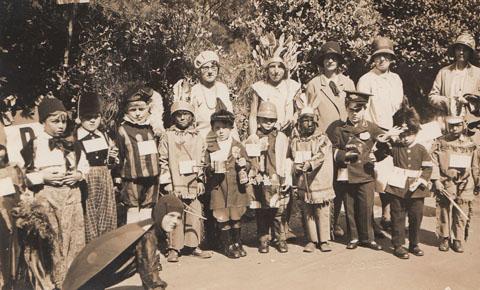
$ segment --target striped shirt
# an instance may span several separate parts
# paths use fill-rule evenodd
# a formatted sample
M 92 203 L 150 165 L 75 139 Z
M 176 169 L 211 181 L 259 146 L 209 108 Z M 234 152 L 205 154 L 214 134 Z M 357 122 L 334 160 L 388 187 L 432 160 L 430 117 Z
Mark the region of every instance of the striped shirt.
M 150 125 L 138 125 L 127 122 L 123 122 L 118 129 L 118 141 L 120 161 L 121 175 L 122 178 L 136 179 L 137 178 L 158 176 L 160 172 L 159 165 L 158 142 L 154 137 L 154 133 Z

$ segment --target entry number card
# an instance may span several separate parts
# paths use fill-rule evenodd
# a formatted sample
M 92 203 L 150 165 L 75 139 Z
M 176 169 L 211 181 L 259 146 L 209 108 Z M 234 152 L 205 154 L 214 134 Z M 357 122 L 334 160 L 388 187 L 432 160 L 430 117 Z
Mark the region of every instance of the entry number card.
M 404 172 L 404 171 L 398 168 L 393 168 L 393 169 L 388 179 L 388 184 L 395 187 L 400 188 L 405 188 L 407 180 L 407 176 Z
M 300 164 L 298 163 L 303 163 L 306 161 L 310 161 L 312 156 L 311 151 L 296 151 L 295 154 L 294 158 L 294 162 Z
M 138 143 L 139 154 L 142 156 L 153 154 L 157 154 L 158 152 L 156 142 L 153 140 L 150 140 L 146 141 L 142 141 Z
M 179 171 L 181 175 L 191 174 L 197 172 L 196 167 L 196 161 L 194 160 L 186 160 L 184 161 L 179 161 Z
M 11 177 L 7 177 L 5 178 L 1 178 L 0 181 L 0 196 L 5 196 L 13 194 L 16 192 L 15 189 L 13 182 Z
M 108 145 L 105 139 L 106 138 L 98 138 L 93 139 L 89 140 L 86 140 L 82 142 L 86 152 L 88 153 L 95 152 L 108 149 Z
M 455 154 L 451 154 L 449 158 L 449 167 L 456 168 L 470 168 L 471 166 L 472 161 L 472 157 L 468 155 Z
M 258 144 L 246 144 L 246 149 L 245 147 L 248 156 L 251 157 L 259 157 L 261 152 L 261 146 Z

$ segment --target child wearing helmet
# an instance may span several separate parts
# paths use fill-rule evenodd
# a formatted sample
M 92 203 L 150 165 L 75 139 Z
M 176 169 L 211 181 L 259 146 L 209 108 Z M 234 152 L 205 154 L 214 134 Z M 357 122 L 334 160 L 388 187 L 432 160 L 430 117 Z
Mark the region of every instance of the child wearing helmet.
M 299 197 L 302 201 L 302 214 L 304 221 L 304 229 L 308 242 L 304 249 L 304 252 L 313 252 L 317 246 L 323 252 L 332 251 L 328 242 L 330 239 L 330 204 L 334 198 L 333 183 L 333 168 L 332 145 L 326 134 L 319 129 L 314 112 L 313 108 L 307 106 L 301 110 L 297 123 L 298 135 L 294 135 L 292 139 L 290 148 L 291 156 L 294 160 L 294 183 L 297 187 Z
M 276 128 L 277 118 L 277 112 L 275 104 L 268 102 L 262 102 L 259 106 L 257 116 L 258 128 L 255 135 L 246 140 L 247 152 L 254 165 L 250 174 L 255 177 L 253 182 L 254 200 L 251 205 L 251 208 L 255 208 L 257 223 L 257 232 L 259 240 L 259 246 L 258 251 L 261 253 L 268 253 L 270 240 L 270 231 L 273 235 L 271 241 L 276 245 L 279 252 L 284 253 L 288 252 L 286 240 L 285 224 L 286 216 L 286 208 L 290 198 L 289 191 L 291 184 L 291 172 L 290 159 L 287 158 L 288 140 L 287 136 Z
M 173 120 L 173 125 L 162 135 L 159 147 L 160 161 L 160 184 L 166 191 L 177 196 L 186 206 L 188 210 L 184 214 L 184 221 L 169 234 L 169 248 L 167 261 L 172 262 L 177 262 L 180 250 L 184 249 L 189 253 L 197 257 L 204 258 L 211 258 L 211 253 L 202 251 L 198 246 L 202 240 L 203 233 L 202 210 L 202 205 L 197 198 L 205 192 L 204 183 L 204 175 L 203 170 L 205 150 L 205 143 L 197 129 L 193 127 L 194 119 L 194 109 L 192 105 L 184 101 L 176 101 L 171 108 L 171 113 Z

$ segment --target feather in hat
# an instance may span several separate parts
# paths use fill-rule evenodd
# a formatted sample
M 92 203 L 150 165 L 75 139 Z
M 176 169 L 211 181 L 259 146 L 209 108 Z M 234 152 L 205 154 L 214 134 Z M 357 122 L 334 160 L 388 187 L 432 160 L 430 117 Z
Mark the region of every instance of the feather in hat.
M 292 74 L 298 67 L 298 63 L 297 58 L 300 53 L 298 44 L 293 39 L 292 34 L 285 38 L 285 34 L 282 34 L 277 40 L 273 32 L 267 34 L 260 37 L 259 43 L 252 52 L 252 56 L 259 67 L 265 68 L 272 62 L 277 61 L 282 62 L 285 66 L 289 74 Z

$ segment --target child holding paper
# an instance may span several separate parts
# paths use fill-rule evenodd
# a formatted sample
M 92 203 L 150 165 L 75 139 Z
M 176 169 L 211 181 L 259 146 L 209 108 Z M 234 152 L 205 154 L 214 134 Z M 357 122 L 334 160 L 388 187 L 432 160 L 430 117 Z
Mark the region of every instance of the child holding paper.
M 333 165 L 332 146 L 330 140 L 318 127 L 313 108 L 306 106 L 300 112 L 297 124 L 298 134 L 293 137 L 290 147 L 292 157 L 294 158 L 294 183 L 297 187 L 299 197 L 302 201 L 302 214 L 304 221 L 304 228 L 308 243 L 304 248 L 304 252 L 313 252 L 317 245 L 322 252 L 330 252 L 331 248 L 328 242 L 330 238 L 330 206 L 332 201 L 335 196 L 333 189 Z
M 250 163 L 247 159 L 248 157 L 244 147 L 241 143 L 231 137 L 231 132 L 234 126 L 234 114 L 222 109 L 211 115 L 211 126 L 217 138 L 207 143 L 207 148 L 205 156 L 207 180 L 206 191 L 211 192 L 210 207 L 213 211 L 213 215 L 219 224 L 220 232 L 220 237 L 223 247 L 224 254 L 231 259 L 247 256 L 243 247 L 241 241 L 241 218 L 246 211 L 246 207 L 250 204 L 250 198 L 247 193 L 248 179 L 247 173 L 250 168 Z
M 205 189 L 204 186 L 203 159 L 205 155 L 205 143 L 198 131 L 193 127 L 194 117 L 194 109 L 192 105 L 184 101 L 178 101 L 172 104 L 171 111 L 174 125 L 167 129 L 161 139 L 159 148 L 161 173 L 160 176 L 160 183 L 170 194 L 174 194 L 181 199 L 186 206 L 186 210 L 184 214 L 183 222 L 172 231 L 169 235 L 169 248 L 167 261 L 172 262 L 177 262 L 180 250 L 186 247 L 194 256 L 202 258 L 211 258 L 211 252 L 203 251 L 198 247 L 202 240 L 203 234 L 202 205 L 198 199 L 200 195 L 204 194 Z
M 68 118 L 66 109 L 61 101 L 55 98 L 46 98 L 38 105 L 39 122 L 43 124 L 44 130 L 26 144 L 21 153 L 25 163 L 28 185 L 34 193 L 34 201 L 28 200 L 21 202 L 16 224 L 22 231 L 22 245 L 28 255 L 24 256 L 31 275 L 30 280 L 35 283 L 34 288 L 51 289 L 62 288 L 62 284 L 69 267 L 75 257 L 85 245 L 85 238 L 83 214 L 81 203 L 81 195 L 78 184 L 88 172 L 88 164 L 84 157 L 77 160 L 75 152 L 74 143 L 64 136 Z
M 107 232 L 116 228 L 117 224 L 117 215 L 115 197 L 113 183 L 109 167 L 115 164 L 109 164 L 109 159 L 113 161 L 118 158 L 118 150 L 111 139 L 99 128 L 101 121 L 101 105 L 98 96 L 92 93 L 86 93 L 80 97 L 77 114 L 81 125 L 76 131 L 77 143 L 77 151 L 88 160 L 89 172 L 85 175 L 86 187 L 85 216 L 85 234 L 87 243 Z
M 252 169 L 252 175 L 256 175 L 253 187 L 255 199 L 250 206 L 256 209 L 257 230 L 259 241 L 259 246 L 258 251 L 261 253 L 268 253 L 269 249 L 269 236 L 271 230 L 273 234 L 272 241 L 274 241 L 279 252 L 284 253 L 288 252 L 285 229 L 284 225 L 286 220 L 285 212 L 290 196 L 288 190 L 291 185 L 291 168 L 290 159 L 287 159 L 288 139 L 286 135 L 278 130 L 275 126 L 277 119 L 277 114 L 276 107 L 273 103 L 267 102 L 262 102 L 259 106 L 257 114 L 257 121 L 259 125 L 255 136 L 252 136 L 246 141 L 247 153 L 255 165 Z
M 150 94 L 144 91 L 144 86 L 140 84 L 134 85 L 126 92 L 125 101 L 125 110 L 122 122 L 118 129 L 119 162 L 120 174 L 122 181 L 121 200 L 128 209 L 127 216 L 127 223 L 135 222 L 143 219 L 150 218 L 152 209 L 157 201 L 159 186 L 159 156 L 157 148 L 157 141 L 154 136 L 154 133 L 149 121 L 150 117 L 149 108 Z
M 379 141 L 383 141 L 383 144 L 377 142 L 377 148 L 382 151 L 393 157 L 394 168 L 387 180 L 386 192 L 391 200 L 392 238 L 392 243 L 394 247 L 394 255 L 402 259 L 409 259 L 409 252 L 417 256 L 423 256 L 424 252 L 419 248 L 419 233 L 423 215 L 424 198 L 430 196 L 429 187 L 433 164 L 430 155 L 424 146 L 416 142 L 416 138 L 420 128 L 420 123 L 418 115 L 414 108 L 403 107 L 393 115 L 393 127 L 399 134 L 399 136 L 390 136 L 384 135 L 379 137 Z M 408 252 L 403 246 L 405 242 L 405 229 L 406 215 L 408 215 L 409 227 L 409 247 Z
M 480 152 L 477 144 L 475 144 L 472 138 L 465 134 L 466 128 L 463 117 L 446 117 L 447 134 L 439 138 L 434 146 L 434 150 L 432 156 L 435 165 L 432 177 L 434 181 L 437 204 L 437 233 L 440 239 L 439 251 L 448 251 L 451 246 L 454 251 L 460 253 L 464 252 L 463 242 L 467 240 L 474 196 L 479 193 L 480 177 Z

